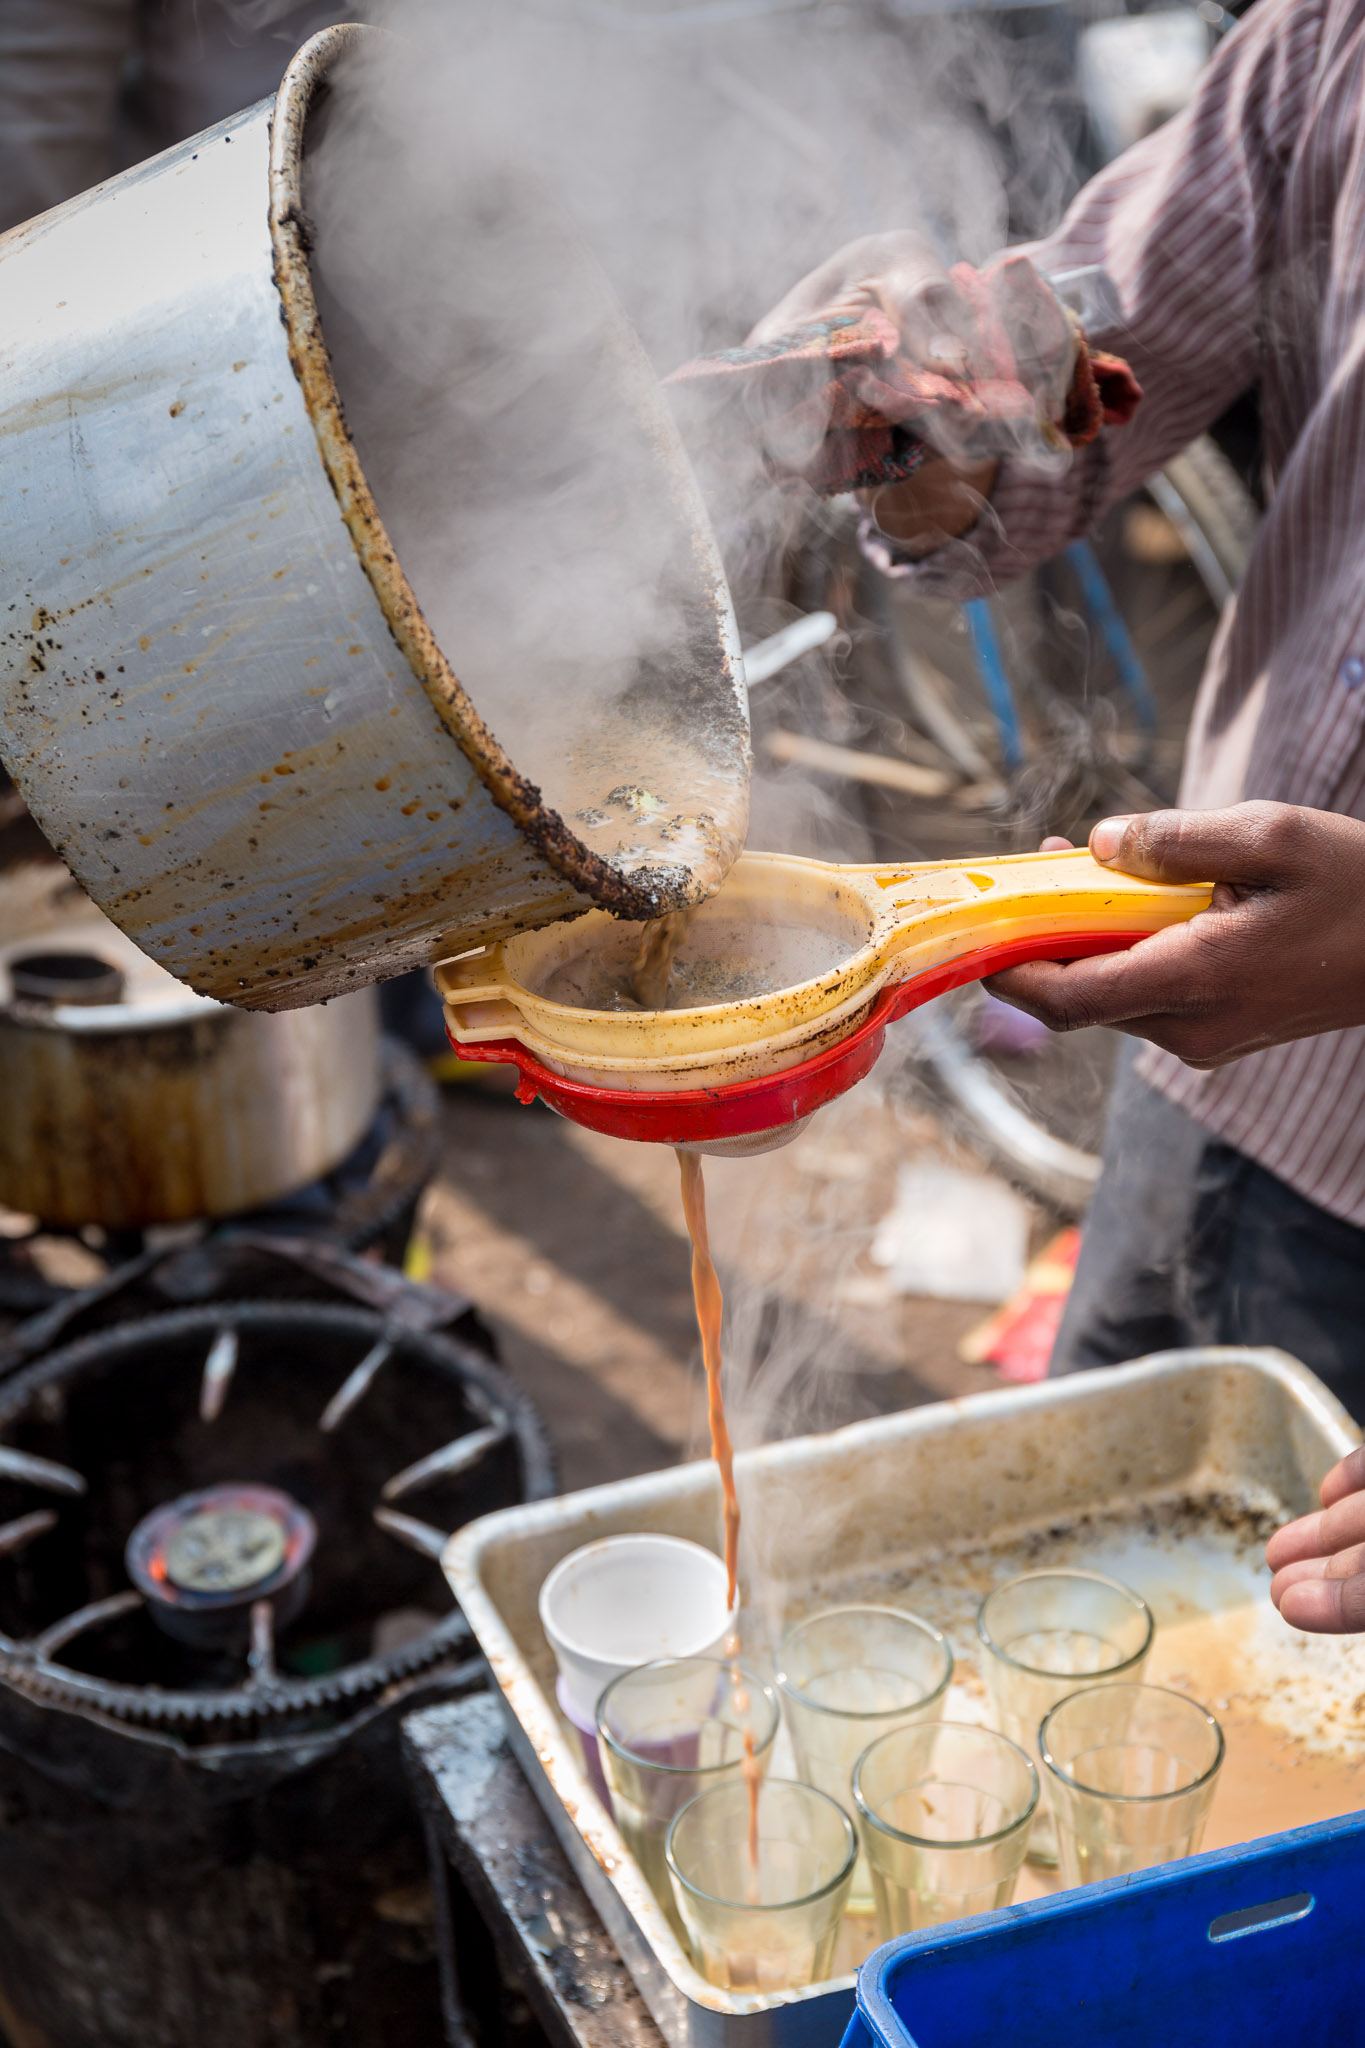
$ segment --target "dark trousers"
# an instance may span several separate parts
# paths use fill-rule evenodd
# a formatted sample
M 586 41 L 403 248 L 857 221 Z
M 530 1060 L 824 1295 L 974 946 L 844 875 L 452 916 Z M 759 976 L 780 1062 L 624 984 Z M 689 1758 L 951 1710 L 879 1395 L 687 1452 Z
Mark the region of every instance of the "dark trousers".
M 1106 1135 L 1103 1174 L 1085 1225 L 1081 1255 L 1050 1366 L 1052 1376 L 1121 1362 L 1155 1350 L 1199 1345 L 1257 1345 L 1282 1347 L 1319 1376 L 1358 1420 L 1365 1421 L 1365 1232 L 1316 1206 L 1147 1088 L 1134 1071 L 1136 1044 L 1121 1057 Z

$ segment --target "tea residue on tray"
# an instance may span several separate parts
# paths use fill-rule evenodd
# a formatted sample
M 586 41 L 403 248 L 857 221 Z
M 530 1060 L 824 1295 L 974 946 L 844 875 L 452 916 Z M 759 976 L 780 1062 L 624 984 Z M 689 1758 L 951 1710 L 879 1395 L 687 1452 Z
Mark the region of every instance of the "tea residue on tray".
M 1249 1487 L 1242 1493 L 1175 1489 L 996 1532 L 990 1540 L 910 1545 L 902 1555 L 782 1588 L 788 1610 L 799 1613 L 846 1602 L 905 1604 L 948 1633 L 958 1657 L 946 1718 L 987 1719 L 991 1708 L 975 1662 L 975 1615 L 985 1593 L 1021 1571 L 1076 1568 L 1101 1572 L 1139 1591 L 1153 1609 L 1157 1628 L 1144 1679 L 1200 1700 L 1221 1724 L 1228 1748 L 1201 1846 L 1212 1850 L 1357 1810 L 1365 1797 L 1365 1640 L 1305 1636 L 1284 1626 L 1269 1600 L 1263 1549 L 1270 1532 L 1296 1508 Z M 1026 1864 L 1015 1895 L 1016 1903 L 1058 1889 L 1059 1877 Z

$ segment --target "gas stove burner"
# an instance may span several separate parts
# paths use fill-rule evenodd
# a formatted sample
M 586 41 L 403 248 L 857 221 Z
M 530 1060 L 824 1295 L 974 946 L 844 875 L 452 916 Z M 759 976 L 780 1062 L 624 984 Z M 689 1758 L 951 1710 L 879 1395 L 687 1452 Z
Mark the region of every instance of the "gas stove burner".
M 168 1598 L 174 1588 L 186 1602 L 250 1591 L 263 1598 L 267 1581 L 276 1578 L 287 1557 L 287 1540 L 283 1518 L 238 1500 L 218 1501 L 213 1498 L 195 1503 L 188 1514 L 173 1527 L 160 1554 L 152 1559 L 154 1575 L 165 1579 Z
M 0 1382 L 0 1436 L 0 1481 L 0 1727 L 10 1693 L 159 1728 L 197 1745 L 364 1712 L 402 1685 L 466 1652 L 469 1633 L 436 1564 L 454 1524 L 510 1500 L 552 1491 L 552 1466 L 534 1409 L 493 1365 L 463 1342 L 351 1304 L 233 1300 L 116 1324 L 54 1351 Z
M 128 1575 L 146 1598 L 151 1616 L 168 1634 L 191 1644 L 224 1644 L 249 1635 L 252 1609 L 261 1601 L 270 1605 L 272 1629 L 285 1627 L 302 1609 L 308 1593 L 308 1565 L 316 1542 L 316 1526 L 309 1513 L 279 1490 L 267 1486 L 221 1484 L 186 1494 L 149 1514 L 135 1527 L 125 1550 Z

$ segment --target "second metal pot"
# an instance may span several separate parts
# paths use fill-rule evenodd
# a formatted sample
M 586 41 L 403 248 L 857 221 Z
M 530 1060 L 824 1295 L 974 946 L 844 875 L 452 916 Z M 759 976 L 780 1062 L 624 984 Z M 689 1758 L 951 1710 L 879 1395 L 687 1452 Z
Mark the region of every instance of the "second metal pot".
M 123 1229 L 238 1213 L 281 1198 L 329 1171 L 355 1146 L 375 1114 L 380 1091 L 378 1002 L 369 988 L 327 1004 L 275 1015 L 251 1015 L 198 997 L 144 956 L 107 921 L 91 912 L 32 931 L 0 948 L 0 1202 L 55 1226 Z

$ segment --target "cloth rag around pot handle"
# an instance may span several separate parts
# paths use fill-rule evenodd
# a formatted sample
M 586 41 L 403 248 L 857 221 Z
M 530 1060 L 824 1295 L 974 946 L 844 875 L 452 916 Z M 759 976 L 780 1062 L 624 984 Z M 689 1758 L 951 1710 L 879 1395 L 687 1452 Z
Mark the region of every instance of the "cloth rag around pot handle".
M 772 341 L 704 354 L 683 365 L 664 381 L 669 385 L 708 386 L 713 396 L 742 404 L 745 445 L 757 444 L 771 473 L 799 477 L 822 497 L 906 480 L 934 453 L 948 452 L 969 461 L 1025 450 L 1058 453 L 1087 446 L 1105 425 L 1126 425 L 1142 399 L 1141 387 L 1123 358 L 1090 347 L 1083 328 L 1027 256 L 1006 255 L 981 272 L 961 263 L 951 269 L 965 357 L 962 367 L 923 367 L 904 354 L 897 322 L 876 306 L 813 320 Z

